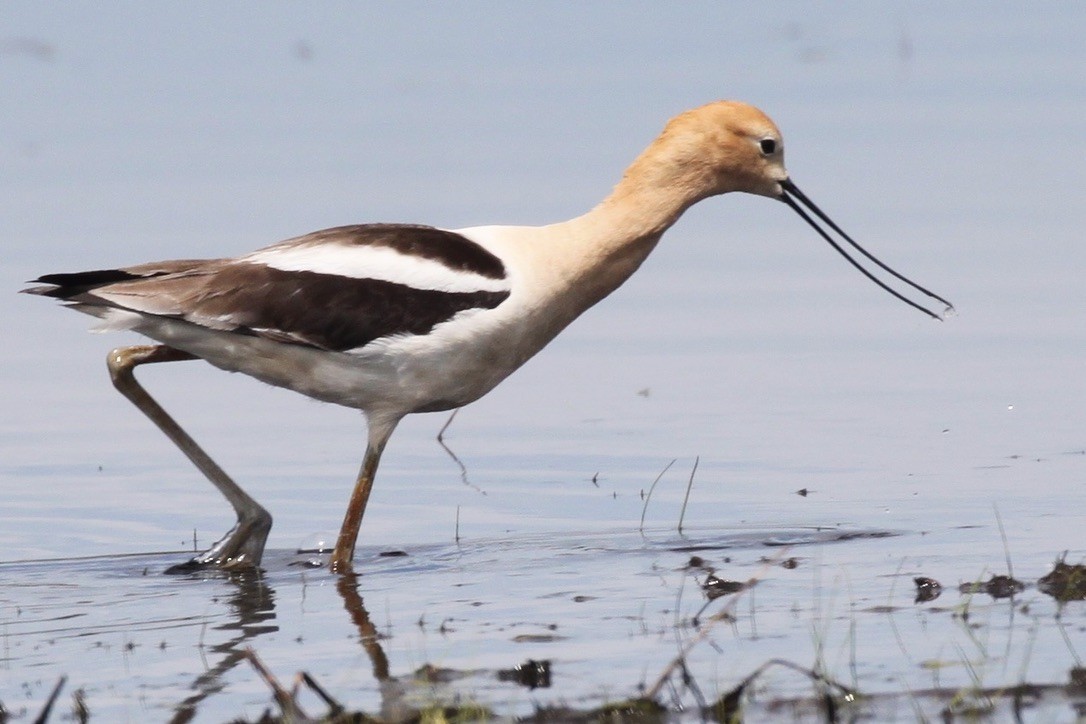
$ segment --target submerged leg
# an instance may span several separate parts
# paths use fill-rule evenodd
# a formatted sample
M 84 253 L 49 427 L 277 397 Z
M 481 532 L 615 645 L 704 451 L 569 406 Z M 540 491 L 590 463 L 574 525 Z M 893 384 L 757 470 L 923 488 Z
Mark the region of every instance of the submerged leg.
M 118 348 L 109 353 L 107 361 L 114 386 L 167 435 L 232 505 L 237 515 L 237 523 L 225 536 L 207 551 L 193 558 L 189 563 L 173 567 L 170 571 L 209 566 L 228 568 L 254 567 L 259 565 L 272 520 L 269 513 L 237 485 L 146 391 L 135 379 L 133 369 L 141 364 L 199 359 L 193 355 L 164 345 L 142 345 Z
M 368 443 L 361 468 L 352 493 L 330 563 L 330 568 L 333 572 L 344 573 L 350 572 L 357 538 L 365 509 L 370 495 L 382 452 L 399 419 L 385 420 L 369 418 Z

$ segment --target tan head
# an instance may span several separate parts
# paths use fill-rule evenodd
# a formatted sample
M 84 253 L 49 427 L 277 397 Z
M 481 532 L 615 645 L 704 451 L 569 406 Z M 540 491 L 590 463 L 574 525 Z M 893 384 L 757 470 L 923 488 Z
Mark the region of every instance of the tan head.
M 656 197 L 669 199 L 677 212 L 704 198 L 730 192 L 739 191 L 778 199 L 788 205 L 854 266 L 885 290 L 910 305 L 939 320 L 939 315 L 909 299 L 870 272 L 819 224 L 819 220 L 868 260 L 890 276 L 953 309 L 949 302 L 894 271 L 863 249 L 810 200 L 790 179 L 784 165 L 782 137 L 775 124 L 759 109 L 741 102 L 717 101 L 680 114 L 669 122 L 662 133 L 630 166 L 616 191 L 616 195 L 643 199 Z
M 640 185 L 681 187 L 690 203 L 711 196 L 734 191 L 738 191 L 779 198 L 782 192 L 780 183 L 789 177 L 783 163 L 783 144 L 780 132 L 770 118 L 753 106 L 736 101 L 717 101 L 680 114 L 671 120 L 660 135 L 626 171 L 624 182 Z

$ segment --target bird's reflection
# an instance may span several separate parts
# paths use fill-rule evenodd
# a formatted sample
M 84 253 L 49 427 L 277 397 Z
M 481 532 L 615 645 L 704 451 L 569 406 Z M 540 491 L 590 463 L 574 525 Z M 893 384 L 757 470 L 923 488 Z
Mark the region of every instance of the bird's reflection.
M 232 633 L 228 639 L 205 650 L 201 647 L 201 654 L 204 659 L 205 671 L 195 679 L 190 687 L 192 694 L 178 704 L 171 722 L 177 724 L 191 721 L 196 716 L 198 708 L 202 702 L 225 688 L 224 675 L 245 660 L 246 645 L 260 635 L 277 631 L 279 627 L 273 623 L 275 616 L 275 591 L 267 585 L 262 570 L 250 570 L 227 574 L 223 580 L 233 589 L 227 601 L 233 613 L 229 620 L 212 629 Z
M 407 702 L 405 697 L 409 683 L 390 676 L 388 659 L 380 643 L 381 636 L 372 621 L 359 591 L 360 578 L 354 573 L 350 572 L 340 576 L 336 587 L 343 600 L 345 608 L 359 634 L 359 640 L 371 662 L 374 677 L 377 682 L 381 703 L 381 708 L 378 718 L 385 721 L 406 721 L 418 715 Z
M 225 675 L 246 660 L 254 640 L 263 634 L 276 632 L 279 628 L 275 623 L 275 591 L 267 582 L 263 570 L 232 572 L 221 579 L 230 592 L 226 602 L 231 610 L 227 620 L 211 629 L 229 633 L 227 640 L 200 650 L 206 670 L 190 684 L 191 694 L 178 704 L 170 721 L 174 724 L 183 724 L 195 719 L 202 704 L 226 688 Z M 382 713 L 394 713 L 403 710 L 401 687 L 389 674 L 389 661 L 379 641 L 381 636 L 371 619 L 359 590 L 359 577 L 352 572 L 338 577 L 336 589 L 342 599 L 350 620 L 358 632 L 359 640 L 371 663 L 374 678 L 378 683 L 382 701 Z
M 242 662 L 250 662 L 287 703 L 290 712 L 302 712 L 297 705 L 298 683 L 303 682 L 330 706 L 333 714 L 342 713 L 345 709 L 308 674 L 299 671 L 292 691 L 281 688 L 271 672 L 259 662 L 255 640 L 264 634 L 277 632 L 275 604 L 276 594 L 262 570 L 217 574 L 229 608 L 224 621 L 210 628 L 227 636 L 226 640 L 200 649 L 206 670 L 191 682 L 189 695 L 175 707 L 171 722 L 181 724 L 196 719 L 207 701 L 227 688 L 226 675 Z M 383 636 L 374 623 L 365 605 L 361 587 L 362 578 L 351 571 L 335 577 L 334 589 L 341 598 L 350 623 L 358 633 L 358 640 L 369 660 L 380 699 L 379 719 L 389 721 L 407 721 L 418 714 L 409 703 L 418 685 L 416 675 L 397 677 L 391 675 L 389 659 L 382 645 Z M 516 667 L 495 672 L 498 681 L 513 682 L 532 689 L 550 687 L 550 661 L 529 660 Z
M 389 681 L 389 662 L 379 642 L 380 635 L 371 620 L 360 593 L 358 576 L 353 572 L 340 575 L 336 585 L 337 590 L 343 600 L 345 608 L 358 631 L 361 644 L 369 657 L 372 665 L 374 678 L 379 682 Z

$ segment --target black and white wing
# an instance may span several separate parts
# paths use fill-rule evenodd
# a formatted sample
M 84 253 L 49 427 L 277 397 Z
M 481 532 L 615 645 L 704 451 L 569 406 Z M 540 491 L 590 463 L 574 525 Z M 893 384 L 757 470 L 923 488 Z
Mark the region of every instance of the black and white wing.
M 291 239 L 238 258 L 154 263 L 112 270 L 46 275 L 36 280 L 46 285 L 26 291 L 66 300 L 83 311 L 94 314 L 109 308 L 181 319 L 206 328 L 247 334 L 334 351 L 358 349 L 381 337 L 426 333 L 464 311 L 495 308 L 510 295 L 509 277 L 500 258 L 461 234 L 425 226 L 375 224 L 338 227 Z

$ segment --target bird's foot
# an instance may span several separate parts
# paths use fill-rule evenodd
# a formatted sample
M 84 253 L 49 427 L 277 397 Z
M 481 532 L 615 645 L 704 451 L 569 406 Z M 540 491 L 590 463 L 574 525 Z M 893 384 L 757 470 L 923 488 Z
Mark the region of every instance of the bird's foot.
M 226 535 L 206 551 L 185 562 L 169 567 L 165 572 L 169 574 L 182 574 L 211 569 L 230 571 L 252 570 L 259 567 L 266 542 L 272 523 L 271 515 L 262 509 L 258 513 L 244 520 L 240 519 Z

